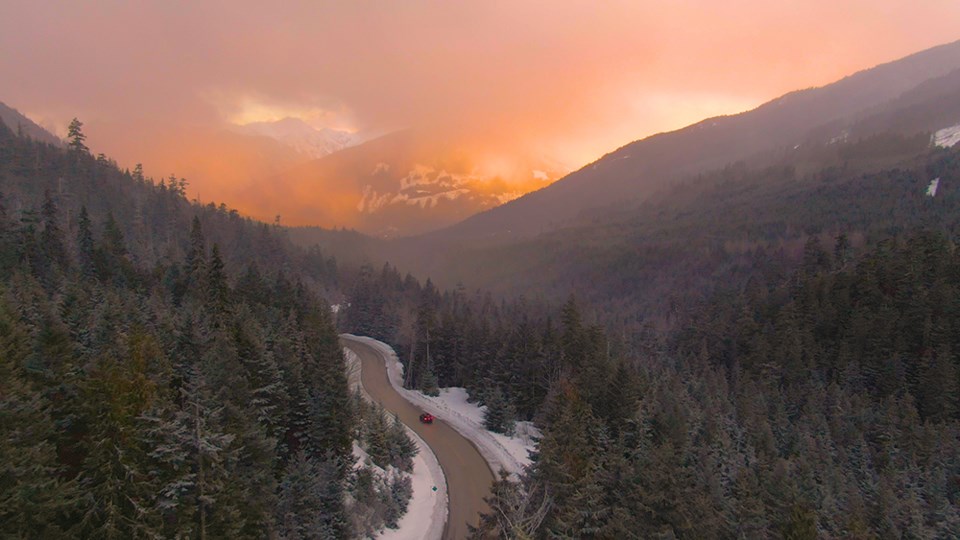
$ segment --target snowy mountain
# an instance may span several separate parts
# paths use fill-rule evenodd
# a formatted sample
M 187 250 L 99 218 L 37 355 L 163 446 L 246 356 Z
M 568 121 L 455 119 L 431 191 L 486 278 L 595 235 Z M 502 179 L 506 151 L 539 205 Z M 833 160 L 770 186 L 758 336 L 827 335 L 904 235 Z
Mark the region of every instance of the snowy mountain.
M 355 135 L 348 132 L 326 128 L 316 129 L 300 119 L 288 117 L 277 121 L 269 122 L 256 122 L 239 126 L 236 131 L 242 134 L 269 137 L 291 148 L 305 157 L 311 159 L 320 158 L 357 143 Z
M 331 154 L 251 185 L 247 198 L 259 200 L 262 206 L 283 217 L 286 224 L 347 227 L 380 237 L 395 237 L 422 233 L 449 225 L 543 187 L 562 175 L 562 170 L 544 160 L 518 159 L 507 170 L 492 171 L 485 169 L 483 160 L 465 149 L 436 135 L 408 130 L 390 134 Z

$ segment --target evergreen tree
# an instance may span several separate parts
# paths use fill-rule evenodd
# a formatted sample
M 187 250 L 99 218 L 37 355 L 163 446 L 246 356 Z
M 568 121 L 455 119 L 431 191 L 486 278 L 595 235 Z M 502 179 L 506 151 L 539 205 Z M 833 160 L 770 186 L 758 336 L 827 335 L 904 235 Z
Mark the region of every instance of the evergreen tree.
M 512 435 L 514 430 L 516 413 L 512 404 L 503 394 L 499 388 L 494 388 L 485 393 L 485 404 L 486 408 L 483 415 L 484 425 L 488 430 L 509 435 Z
M 82 131 L 83 123 L 76 118 L 73 118 L 68 127 L 68 133 L 67 137 L 69 141 L 68 144 L 69 148 L 76 154 L 89 154 L 89 149 L 85 144 L 86 136 Z
M 69 262 L 64 242 L 62 230 L 59 224 L 59 209 L 51 193 L 48 189 L 44 194 L 44 201 L 41 210 L 43 229 L 40 236 L 41 248 L 49 264 L 55 264 L 62 270 L 67 270 Z
M 77 242 L 77 258 L 81 272 L 84 277 L 89 279 L 95 276 L 95 259 L 94 242 L 92 230 L 92 226 L 86 206 L 81 206 L 80 213 L 78 219 Z
M 90 427 L 82 473 L 78 479 L 84 494 L 78 531 L 81 535 L 108 538 L 135 538 L 151 536 L 155 532 L 151 526 L 158 521 L 145 507 L 144 502 L 150 498 L 144 452 L 137 444 L 137 418 L 149 408 L 156 392 L 156 386 L 147 373 L 148 366 L 157 350 L 146 353 L 134 343 L 141 337 L 131 336 L 121 349 L 107 352 L 98 359 L 83 387 L 83 402 L 86 406 L 85 423 Z
M 281 539 L 325 539 L 335 540 L 349 537 L 349 526 L 342 508 L 343 491 L 338 477 L 336 465 L 327 462 L 318 462 L 308 457 L 302 452 L 298 452 L 291 461 L 284 472 L 280 487 L 279 504 L 277 508 L 277 530 Z
M 206 265 L 206 242 L 198 215 L 193 217 L 189 238 L 189 243 L 184 264 L 188 281 L 194 288 L 198 287 L 203 281 L 202 276 L 203 270 Z
M 4 465 L 0 478 L 0 532 L 11 537 L 57 537 L 66 536 L 60 526 L 60 515 L 69 509 L 75 501 L 75 485 L 63 481 L 55 447 L 51 442 L 56 428 L 49 413 L 51 405 L 31 387 L 21 372 L 27 356 L 28 336 L 22 327 L 12 318 L 5 305 L 0 301 L 0 460 Z
M 222 314 L 228 307 L 230 292 L 226 280 L 226 276 L 224 270 L 224 264 L 221 258 L 218 245 L 214 244 L 209 261 L 206 268 L 206 296 L 208 300 L 208 304 L 212 311 L 217 314 Z

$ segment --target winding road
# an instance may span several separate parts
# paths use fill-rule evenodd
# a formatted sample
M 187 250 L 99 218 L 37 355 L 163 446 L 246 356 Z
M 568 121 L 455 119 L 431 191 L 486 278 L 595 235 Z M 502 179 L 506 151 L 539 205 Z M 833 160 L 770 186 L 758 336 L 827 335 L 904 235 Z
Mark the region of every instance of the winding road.
M 465 539 L 468 533 L 467 524 L 476 525 L 479 520 L 479 513 L 489 510 L 483 498 L 488 495 L 493 479 L 493 475 L 487 463 L 473 444 L 441 419 L 437 419 L 432 425 L 424 425 L 419 422 L 420 410 L 397 393 L 389 382 L 386 369 L 386 361 L 376 349 L 360 341 L 341 336 L 342 345 L 350 349 L 361 359 L 361 382 L 366 392 L 387 410 L 397 415 L 401 421 L 415 431 L 433 450 L 446 476 L 449 501 L 449 513 L 443 536 L 447 539 Z

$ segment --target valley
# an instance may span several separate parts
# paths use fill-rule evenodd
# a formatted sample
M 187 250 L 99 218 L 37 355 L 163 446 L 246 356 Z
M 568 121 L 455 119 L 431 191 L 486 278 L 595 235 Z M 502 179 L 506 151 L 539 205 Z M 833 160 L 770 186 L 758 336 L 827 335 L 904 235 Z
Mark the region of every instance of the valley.
M 788 6 L 751 1 L 735 7 L 710 4 L 510 5 L 267 5 L 111 6 L 98 2 L 44 11 L 29 3 L 1 6 L 0 107 L 0 463 L 0 538 L 524 539 L 727 538 L 960 538 L 960 144 L 960 9 L 944 3 Z

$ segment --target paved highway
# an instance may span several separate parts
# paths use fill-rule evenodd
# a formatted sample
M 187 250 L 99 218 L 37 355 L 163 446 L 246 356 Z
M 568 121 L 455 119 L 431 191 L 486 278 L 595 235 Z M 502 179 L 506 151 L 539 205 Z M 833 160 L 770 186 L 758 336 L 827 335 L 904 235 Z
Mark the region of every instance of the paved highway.
M 361 382 L 367 393 L 387 410 L 398 415 L 399 419 L 417 433 L 433 450 L 446 476 L 449 500 L 449 515 L 444 532 L 444 539 L 465 539 L 468 533 L 467 524 L 476 525 L 479 520 L 479 513 L 489 511 L 483 498 L 488 495 L 493 478 L 491 470 L 474 445 L 441 419 L 436 419 L 432 425 L 421 424 L 418 419 L 422 411 L 406 400 L 393 389 L 387 377 L 386 362 L 375 348 L 361 342 L 342 336 L 341 343 L 356 353 L 361 362 Z

